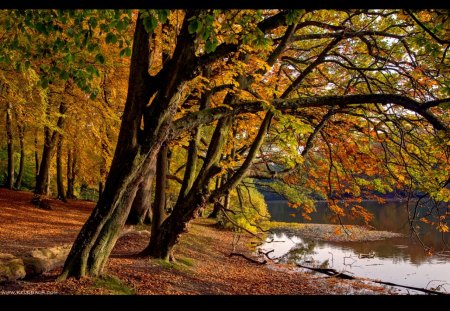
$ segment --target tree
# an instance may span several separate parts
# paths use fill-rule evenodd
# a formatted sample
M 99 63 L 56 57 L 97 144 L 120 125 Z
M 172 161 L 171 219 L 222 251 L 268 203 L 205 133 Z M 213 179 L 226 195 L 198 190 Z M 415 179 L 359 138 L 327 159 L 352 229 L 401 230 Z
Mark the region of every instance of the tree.
M 6 187 L 10 189 L 11 190 L 13 189 L 14 179 L 14 150 L 13 145 L 12 122 L 12 107 L 11 103 L 7 103 L 6 110 L 6 123 L 5 121 L 7 137 L 8 153 L 8 161 L 7 180 Z
M 67 105 L 64 121 L 64 138 L 67 154 L 68 191 L 74 192 L 75 184 L 68 178 L 76 175 L 80 183 L 101 185 L 101 195 L 93 212 L 79 234 L 68 257 L 61 277 L 102 274 L 111 251 L 125 222 L 139 222 L 148 215 L 151 184 L 155 181 L 157 204 L 152 205 L 153 211 L 161 211 L 164 204 L 162 189 L 169 183 L 171 196 L 178 196 L 170 214 L 159 226 L 154 226 L 150 244 L 141 254 L 168 259 L 180 236 L 208 204 L 215 204 L 227 217 L 228 204 L 243 185 L 259 179 L 274 179 L 291 194 L 301 187 L 304 195 L 295 197 L 294 204 L 303 205 L 306 216 L 312 209 L 306 195 L 313 193 L 329 200 L 329 206 L 338 216 L 345 212 L 367 217 L 356 205 L 360 192 L 387 189 L 399 179 L 401 188 L 416 183 L 415 188 L 438 200 L 446 200 L 445 182 L 448 178 L 446 150 L 448 138 L 448 65 L 447 52 L 448 16 L 442 11 L 358 10 L 143 10 L 138 13 L 119 11 L 25 11 L 3 16 L 8 33 L 24 34 L 19 41 L 8 35 L 2 50 L 10 62 L 24 69 L 27 65 L 39 75 L 40 93 L 44 99 L 67 81 L 74 82 L 74 91 L 59 97 L 54 94 L 42 102 L 51 106 L 53 125 L 43 119 L 40 124 L 56 133 L 63 133 L 57 123 L 61 101 Z M 178 168 L 162 169 L 164 150 L 161 146 L 170 146 Z M 351 197 L 353 205 L 338 207 L 337 200 L 345 196 Z M 132 46 L 126 39 L 132 20 L 135 24 Z M 124 61 L 119 69 L 117 54 L 131 57 L 130 62 Z M 72 168 L 75 147 L 77 156 L 77 175 Z M 224 181 L 211 189 L 212 181 L 219 178 Z M 128 74 L 128 84 L 120 78 L 126 70 Z M 373 151 L 383 151 L 382 156 L 372 155 Z M 126 102 L 121 114 L 119 101 Z M 379 186 L 381 178 L 386 178 L 386 184 Z M 433 173 L 429 168 L 438 168 L 440 173 Z M 114 89 L 121 93 L 114 100 Z M 30 42 L 36 44 L 36 49 L 30 49 Z

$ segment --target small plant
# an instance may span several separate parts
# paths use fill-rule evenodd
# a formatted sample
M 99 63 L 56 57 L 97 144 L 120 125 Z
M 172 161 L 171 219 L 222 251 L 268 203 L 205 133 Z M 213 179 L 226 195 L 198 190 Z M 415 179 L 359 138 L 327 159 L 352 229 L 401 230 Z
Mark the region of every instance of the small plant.
M 135 295 L 136 293 L 134 289 L 128 286 L 122 281 L 117 277 L 112 275 L 108 276 L 98 277 L 94 283 L 94 287 L 105 289 L 111 292 L 111 294 L 124 295 Z

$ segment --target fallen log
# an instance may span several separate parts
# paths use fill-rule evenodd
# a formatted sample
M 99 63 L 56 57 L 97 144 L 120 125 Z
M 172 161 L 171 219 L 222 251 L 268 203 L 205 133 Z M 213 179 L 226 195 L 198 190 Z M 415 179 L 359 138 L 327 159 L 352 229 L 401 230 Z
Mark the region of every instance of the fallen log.
M 230 253 L 229 257 L 238 256 L 243 258 L 251 262 L 256 264 L 263 265 L 267 263 L 267 261 L 265 260 L 261 262 L 248 257 L 246 255 L 239 253 L 231 252 L 233 253 Z
M 398 284 L 390 282 L 378 281 L 379 280 L 366 279 L 358 278 L 341 272 L 337 272 L 335 269 L 325 268 L 316 268 L 305 266 L 298 264 L 297 265 L 298 267 L 308 269 L 317 272 L 325 274 L 331 277 L 335 277 L 345 279 L 368 281 L 384 285 L 399 287 L 410 289 L 436 295 L 449 295 L 446 293 L 440 292 L 422 288 L 410 286 Z

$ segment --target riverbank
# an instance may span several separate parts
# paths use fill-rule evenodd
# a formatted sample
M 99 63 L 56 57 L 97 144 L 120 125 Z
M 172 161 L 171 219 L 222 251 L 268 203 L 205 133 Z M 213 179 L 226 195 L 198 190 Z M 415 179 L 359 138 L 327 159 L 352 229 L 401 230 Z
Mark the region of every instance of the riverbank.
M 279 232 L 283 232 L 291 235 L 295 235 L 316 240 L 336 242 L 359 242 L 383 240 L 390 238 L 403 237 L 403 234 L 386 231 L 371 230 L 362 226 L 354 225 L 315 224 L 309 223 L 298 223 L 276 222 L 268 222 L 262 225 L 266 229 L 268 229 L 275 233 Z
M 55 281 L 62 269 L 55 269 L 35 278 L 0 285 L 0 294 L 146 294 L 150 295 L 181 294 L 186 295 L 209 294 L 243 295 L 254 294 L 285 294 L 292 295 L 315 294 L 390 294 L 385 288 L 366 284 L 360 281 L 341 280 L 303 272 L 295 272 L 296 268 L 290 265 L 259 265 L 240 257 L 230 257 L 236 236 L 231 232 L 219 229 L 215 226 L 215 221 L 208 219 L 197 219 L 190 225 L 189 232 L 182 237 L 175 254 L 178 262 L 169 264 L 161 261 L 137 258 L 133 256 L 147 245 L 149 237 L 148 228 L 144 227 L 130 229 L 118 240 L 108 264 L 108 277 L 103 279 L 84 278 L 80 280 L 71 279 L 60 282 Z M 16 192 L 0 189 L 0 252 L 17 255 L 39 247 L 50 247 L 73 242 L 79 230 L 94 206 L 94 203 L 71 200 L 66 204 L 52 200 L 53 210 L 45 211 L 37 209 L 30 204 L 32 194 L 27 192 Z M 242 235 L 234 251 L 252 258 L 252 252 L 249 247 L 254 238 Z M 253 257 L 256 261 L 262 259 Z

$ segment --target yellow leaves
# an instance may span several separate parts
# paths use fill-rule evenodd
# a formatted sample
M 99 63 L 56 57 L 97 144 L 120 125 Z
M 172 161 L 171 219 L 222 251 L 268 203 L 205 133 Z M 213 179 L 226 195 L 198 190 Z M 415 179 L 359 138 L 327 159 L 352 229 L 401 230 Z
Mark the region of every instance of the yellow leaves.
M 431 21 L 432 18 L 430 14 L 428 13 L 430 12 L 424 11 L 420 11 L 418 15 L 419 19 L 423 22 L 427 22 Z
M 232 27 L 232 31 L 233 29 L 234 33 L 238 34 L 238 33 L 242 32 L 242 26 L 238 24 L 233 24 Z
M 438 227 L 439 232 L 445 232 L 443 233 L 449 232 L 449 228 L 447 224 L 443 223 L 440 223 Z
M 334 230 L 334 234 L 340 236 L 338 235 L 342 235 L 343 231 L 342 233 L 342 230 L 340 226 L 337 226 Z

